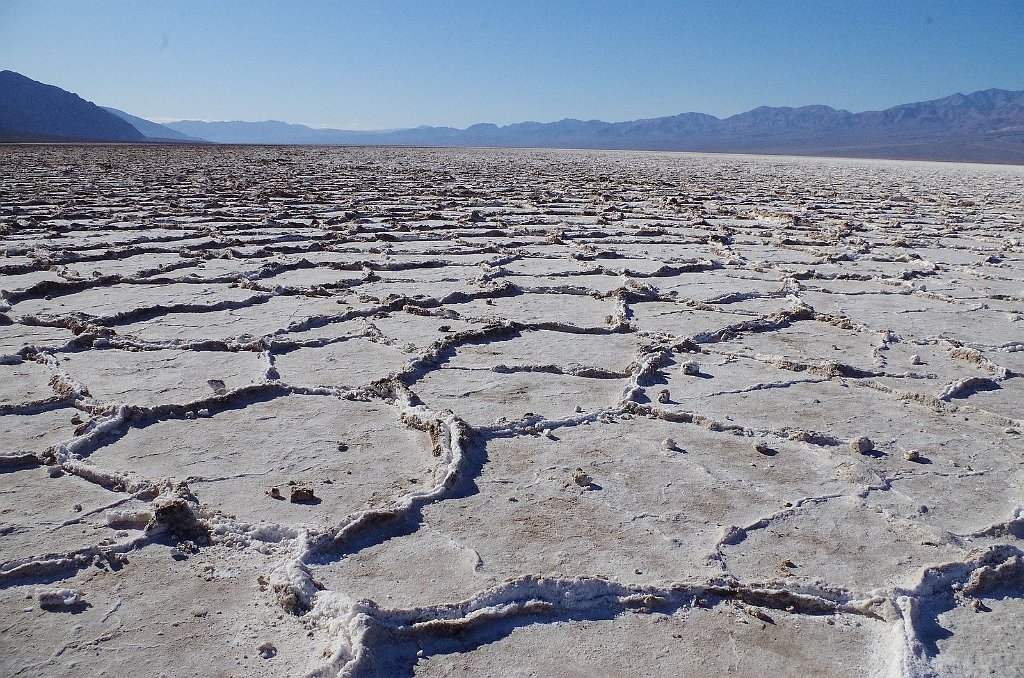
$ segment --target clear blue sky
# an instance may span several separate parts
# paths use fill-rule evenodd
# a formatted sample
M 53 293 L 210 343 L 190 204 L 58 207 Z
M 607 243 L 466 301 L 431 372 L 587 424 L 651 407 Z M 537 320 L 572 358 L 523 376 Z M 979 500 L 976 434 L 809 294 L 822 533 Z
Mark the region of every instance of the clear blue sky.
M 619 1 L 491 0 L 219 1 L 0 0 L 0 70 L 9 69 L 149 119 L 282 120 L 318 126 L 371 129 L 429 124 L 463 126 L 478 122 L 550 121 L 568 117 L 622 120 L 698 111 L 725 117 L 761 105 L 825 104 L 858 112 L 986 88 L 1024 89 L 1024 0 L 970 0 L 925 2 L 914 0 Z

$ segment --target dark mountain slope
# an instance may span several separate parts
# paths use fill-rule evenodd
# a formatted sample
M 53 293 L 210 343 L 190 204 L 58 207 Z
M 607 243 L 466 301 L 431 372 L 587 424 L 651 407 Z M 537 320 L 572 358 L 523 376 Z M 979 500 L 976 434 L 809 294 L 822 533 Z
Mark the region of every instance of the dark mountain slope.
M 121 142 L 142 141 L 145 137 L 129 123 L 96 105 L 60 88 L 38 82 L 14 72 L 6 70 L 0 72 L 0 141 L 110 141 Z

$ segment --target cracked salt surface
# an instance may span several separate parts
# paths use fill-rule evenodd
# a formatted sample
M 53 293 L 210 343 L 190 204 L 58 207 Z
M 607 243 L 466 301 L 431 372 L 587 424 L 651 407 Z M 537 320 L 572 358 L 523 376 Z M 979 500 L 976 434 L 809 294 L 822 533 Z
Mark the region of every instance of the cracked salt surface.
M 506 150 L 11 146 L 0 148 L 0 475 L 0 598 L 4 675 L 692 675 L 956 676 L 1024 673 L 1019 644 L 1024 596 L 1024 401 L 1019 376 L 1024 370 L 1024 171 L 1015 167 L 646 153 Z

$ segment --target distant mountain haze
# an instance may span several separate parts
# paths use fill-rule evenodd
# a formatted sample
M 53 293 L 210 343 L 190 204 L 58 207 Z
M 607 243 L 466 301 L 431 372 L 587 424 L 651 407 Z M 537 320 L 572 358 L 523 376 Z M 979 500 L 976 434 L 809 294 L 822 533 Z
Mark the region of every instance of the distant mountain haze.
M 197 142 L 205 142 L 206 140 L 184 134 L 163 125 L 135 116 L 114 108 L 104 106 L 103 109 L 113 114 L 129 123 L 145 136 L 147 140 L 156 141 Z
M 103 109 L 59 88 L 39 83 L 9 70 L 0 72 L 0 141 L 118 141 L 209 142 L 235 144 L 293 144 L 538 147 L 726 152 L 1011 163 L 1024 164 L 1024 92 L 993 89 L 897 106 L 885 110 L 854 113 L 821 105 L 796 107 L 761 107 L 726 118 L 694 113 L 621 122 L 566 119 L 552 123 L 524 122 L 501 126 L 482 122 L 464 129 L 427 126 L 398 130 L 360 131 L 310 127 L 278 121 L 250 122 L 212 122 L 185 120 L 160 125 L 113 108 Z
M 9 70 L 0 71 L 0 141 L 24 142 L 41 141 L 96 141 L 137 142 L 146 139 L 142 133 L 126 121 L 76 95 L 54 86 L 41 83 Z
M 1024 163 L 1024 92 L 991 89 L 966 95 L 958 94 L 932 101 L 905 104 L 880 111 L 853 113 L 820 105 L 797 107 L 763 107 L 722 119 L 701 112 L 615 123 L 569 119 L 550 123 L 524 122 L 504 126 L 482 123 L 465 128 L 427 127 L 371 132 L 313 128 L 276 121 L 258 122 L 217 122 L 185 121 L 166 123 L 167 128 L 220 143 L 329 144 L 359 144 L 460 146 L 551 147 L 763 153 L 1017 163 Z
M 242 121 L 222 122 L 210 122 L 191 120 L 185 120 L 165 124 L 164 126 L 176 132 L 218 143 L 239 144 L 328 144 L 379 143 L 352 140 L 383 134 L 378 132 L 364 132 L 329 129 L 319 129 L 297 124 L 291 124 L 279 121 L 247 122 Z

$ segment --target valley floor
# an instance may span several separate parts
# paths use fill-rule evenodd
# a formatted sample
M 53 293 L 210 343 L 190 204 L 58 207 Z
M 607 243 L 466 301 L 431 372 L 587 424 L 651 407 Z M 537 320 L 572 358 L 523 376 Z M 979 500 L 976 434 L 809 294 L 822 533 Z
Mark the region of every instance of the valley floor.
M 334 676 L 961 676 L 1024 673 L 1024 381 L 1024 167 L 627 152 L 363 148 L 132 146 L 0 146 L 0 602 L 3 675 Z

